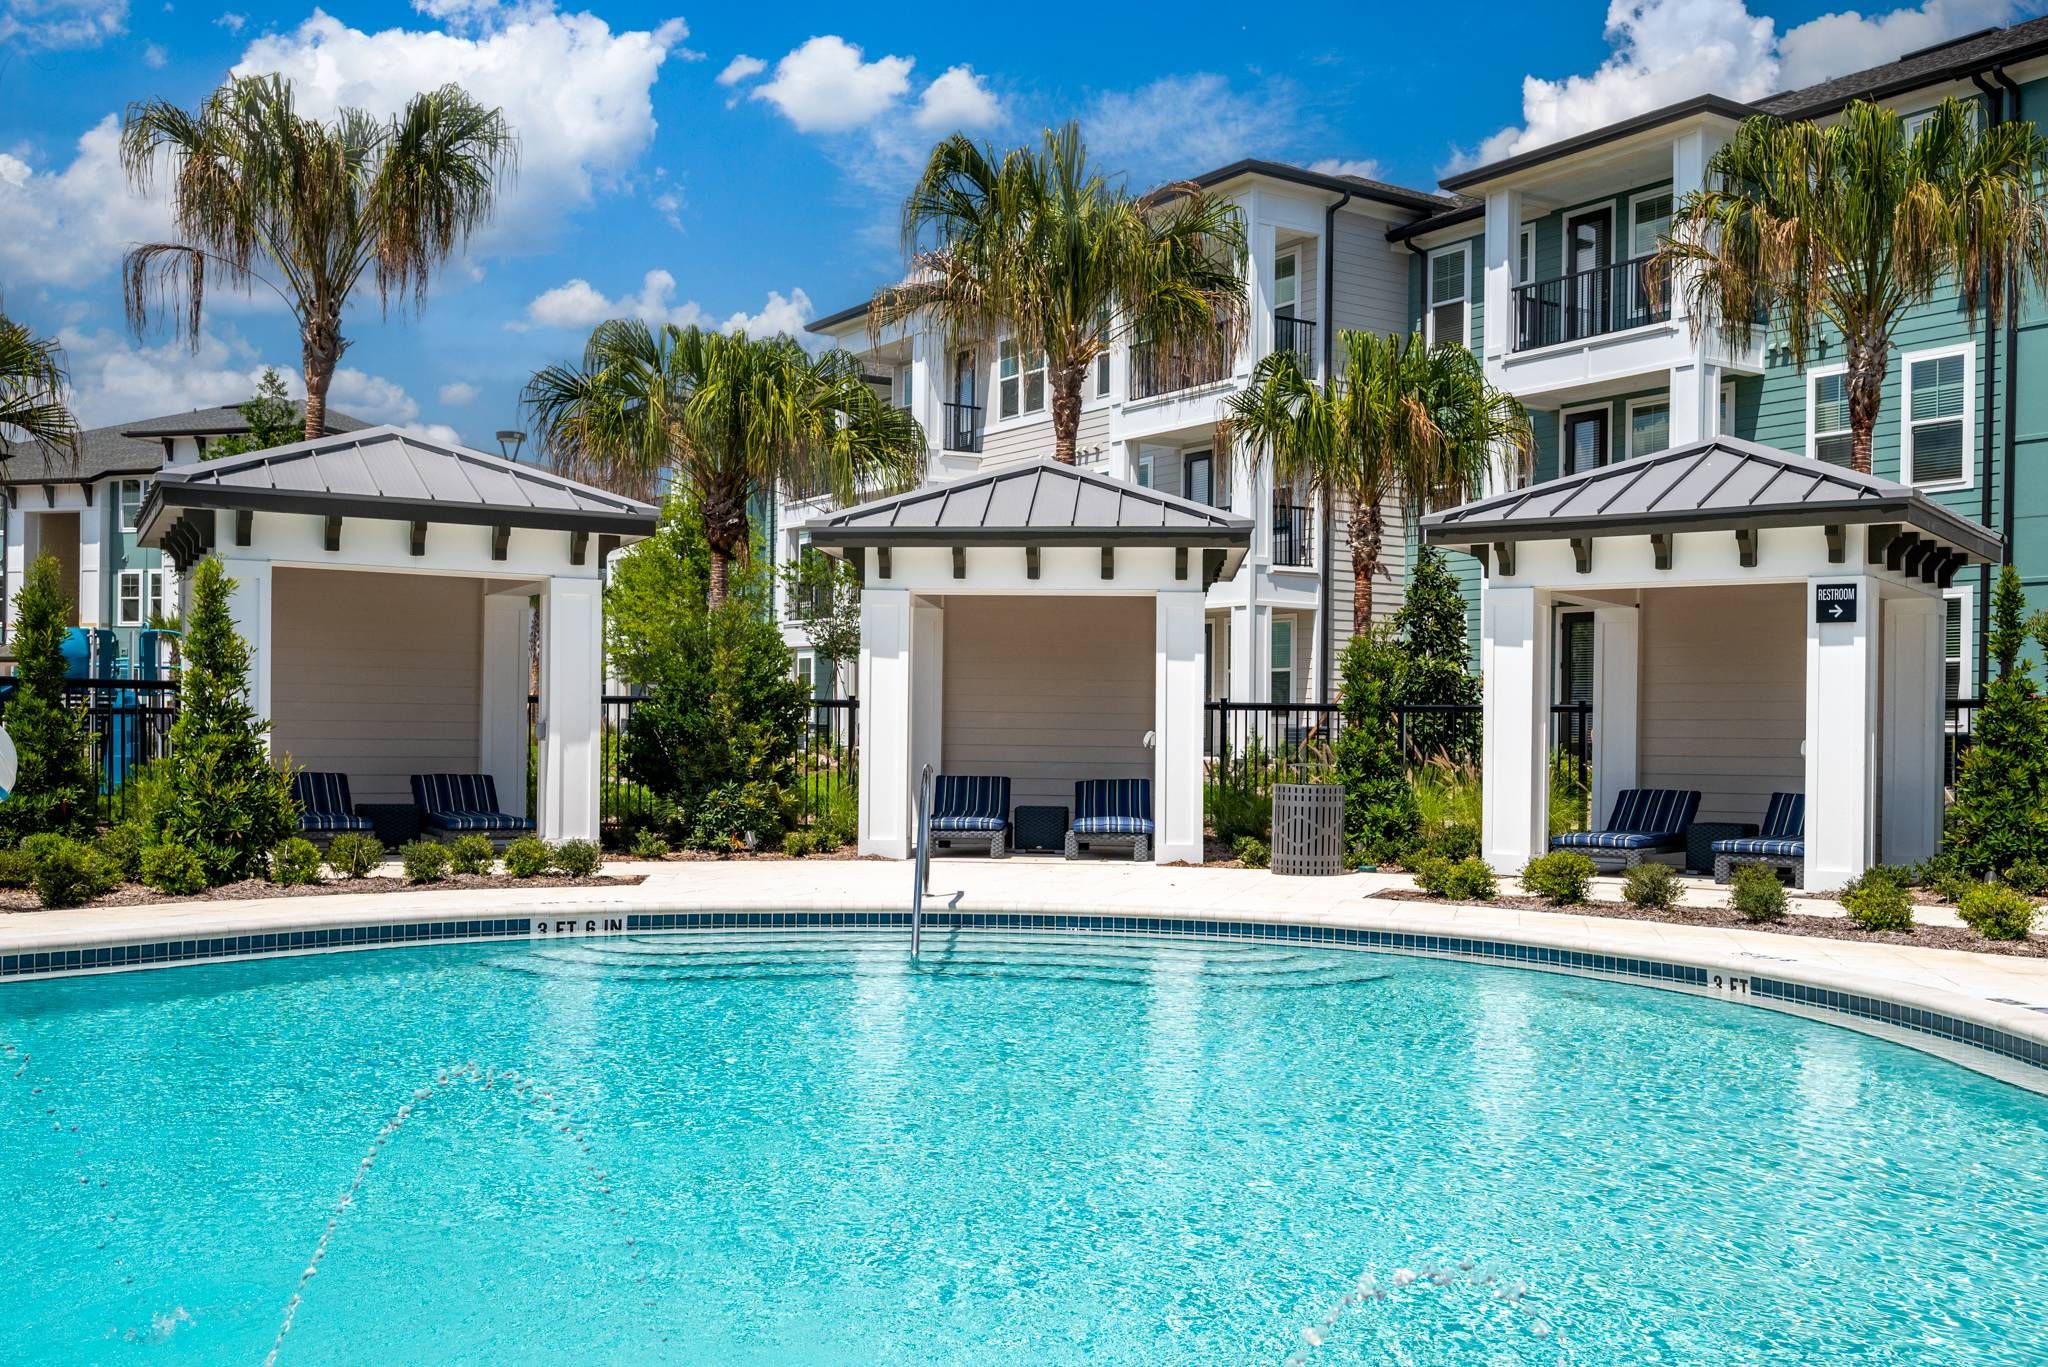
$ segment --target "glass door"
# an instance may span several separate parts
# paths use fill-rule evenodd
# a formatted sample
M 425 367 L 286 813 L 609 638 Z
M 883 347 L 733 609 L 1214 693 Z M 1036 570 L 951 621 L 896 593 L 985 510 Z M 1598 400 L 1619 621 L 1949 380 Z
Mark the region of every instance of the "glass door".
M 1604 208 L 1576 215 L 1567 220 L 1565 233 L 1570 296 L 1567 321 L 1568 337 L 1574 339 L 1597 335 L 1606 331 L 1608 288 L 1607 267 L 1610 260 L 1612 228 L 1610 209 Z

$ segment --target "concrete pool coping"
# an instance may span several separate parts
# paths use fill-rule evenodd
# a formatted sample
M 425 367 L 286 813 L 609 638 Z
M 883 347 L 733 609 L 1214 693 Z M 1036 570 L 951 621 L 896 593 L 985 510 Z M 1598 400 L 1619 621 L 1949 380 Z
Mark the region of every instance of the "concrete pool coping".
M 1051 929 L 1028 918 L 1087 916 L 1176 922 L 1189 935 L 1193 920 L 1235 934 L 1246 925 L 1285 928 L 1266 938 L 1304 943 L 1356 943 L 1370 934 L 1369 948 L 1607 977 L 1809 1016 L 1909 1045 L 2046 1094 L 2048 1067 L 2037 1061 L 2048 1048 L 2048 959 L 1510 908 L 1390 900 L 1374 894 L 1410 885 L 1402 875 L 1355 874 L 1333 879 L 1283 879 L 1262 871 L 1163 867 L 1119 861 L 934 860 L 927 912 L 942 923 L 958 916 L 1027 918 L 1003 929 Z M 523 919 L 582 920 L 666 913 L 805 913 L 825 926 L 835 914 L 908 912 L 909 866 L 892 862 L 809 860 L 784 862 L 617 862 L 608 872 L 646 875 L 635 885 L 417 891 L 25 912 L 0 916 L 0 957 L 324 931 L 320 944 L 198 955 L 181 962 L 371 947 L 375 937 L 328 943 L 347 928 L 437 926 L 436 933 L 390 939 L 392 945 L 482 937 L 449 932 L 482 924 L 489 938 L 526 937 L 531 931 L 506 925 Z M 1659 981 L 1582 965 L 1588 955 L 1700 970 L 1704 981 Z M 1870 1018 L 1873 1001 L 1940 1018 L 1925 1029 Z M 88 963 L 58 972 L 18 971 L 9 981 L 148 966 Z M 1560 952 L 1554 961 L 1530 961 L 1499 946 Z M 1751 982 L 1771 985 L 1771 999 L 1750 990 Z

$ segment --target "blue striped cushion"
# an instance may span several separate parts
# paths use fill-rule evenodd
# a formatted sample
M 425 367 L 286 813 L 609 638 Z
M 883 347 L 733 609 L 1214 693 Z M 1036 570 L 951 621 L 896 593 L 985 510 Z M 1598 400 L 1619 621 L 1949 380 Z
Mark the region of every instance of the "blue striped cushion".
M 1804 840 L 1796 838 L 1742 837 L 1711 842 L 1711 851 L 1718 855 L 1804 859 Z
M 1150 779 L 1082 780 L 1075 785 L 1074 816 L 1070 829 L 1078 835 L 1150 835 L 1154 833 Z
M 1798 840 L 1803 838 L 1804 795 L 1800 793 L 1780 792 L 1772 794 L 1765 819 L 1760 832 L 1760 839 Z
M 931 829 L 939 831 L 1001 831 L 1008 825 L 1011 785 L 1009 778 L 997 776 L 940 776 L 935 779 L 930 820 Z
M 369 819 L 345 813 L 304 811 L 297 822 L 300 831 L 321 833 L 340 832 L 373 831 L 375 826 Z
M 347 776 L 339 772 L 302 770 L 292 776 L 293 796 L 304 813 L 325 815 L 352 815 L 354 811 Z
M 1573 832 L 1552 836 L 1550 843 L 1551 848 L 1571 850 L 1655 850 L 1680 849 L 1684 848 L 1682 838 L 1666 833 L 1611 831 L 1594 832 Z
M 531 820 L 500 811 L 493 777 L 486 774 L 442 774 L 410 775 L 410 785 L 425 826 L 450 831 L 530 830 L 535 826 Z
M 1697 791 L 1665 789 L 1630 789 L 1619 792 L 1605 831 L 1615 833 L 1680 834 L 1693 823 L 1701 796 Z
M 431 828 L 460 832 L 510 830 L 530 830 L 534 828 L 533 820 L 496 812 L 428 812 L 423 815 L 423 825 Z

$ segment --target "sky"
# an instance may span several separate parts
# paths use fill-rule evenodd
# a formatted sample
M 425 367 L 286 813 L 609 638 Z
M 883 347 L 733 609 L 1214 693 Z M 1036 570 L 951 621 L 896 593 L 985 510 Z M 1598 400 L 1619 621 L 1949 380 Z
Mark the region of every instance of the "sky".
M 451 79 L 506 113 L 520 139 L 520 168 L 487 228 L 441 271 L 423 308 L 381 307 L 372 289 L 357 291 L 330 406 L 368 420 L 405 423 L 491 451 L 498 428 L 523 428 L 518 392 L 535 367 L 576 356 L 593 323 L 612 316 L 800 335 L 804 321 L 860 301 L 903 268 L 896 221 L 903 194 L 934 140 L 956 130 L 1008 147 L 1078 119 L 1095 162 L 1140 187 L 1255 155 L 1432 189 L 1440 175 L 1707 91 L 1748 99 L 1864 67 L 1961 33 L 2035 16 L 2048 0 L 1941 0 L 1869 13 L 1763 0 L 1568 0 L 1539 7 L 1484 0 L 1449 6 L 1291 5 L 1269 24 L 1240 5 L 1054 7 L 653 8 L 639 4 L 416 0 L 259 8 L 250 0 L 0 0 L 0 298 L 8 315 L 63 343 L 80 420 L 96 426 L 246 399 L 267 363 L 300 393 L 296 325 L 273 294 L 210 291 L 197 348 L 166 330 L 134 335 L 123 322 L 120 260 L 133 244 L 171 237 L 163 177 L 146 192 L 128 182 L 116 157 L 120 116 L 130 101 L 162 98 L 193 108 L 229 73 L 282 72 L 309 114 L 353 106 L 388 116 L 412 94 Z

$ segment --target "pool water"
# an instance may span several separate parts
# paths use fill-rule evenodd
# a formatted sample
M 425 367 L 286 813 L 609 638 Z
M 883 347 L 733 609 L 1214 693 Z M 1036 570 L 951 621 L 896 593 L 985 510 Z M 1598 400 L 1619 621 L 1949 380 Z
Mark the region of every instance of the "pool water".
M 396 1363 L 2039 1363 L 2048 1336 L 2048 1099 L 1843 1029 L 1724 1002 L 1518 970 L 1329 949 L 934 933 L 914 967 L 901 938 L 662 938 L 390 950 L 8 985 L 0 995 L 0 1363 Z

